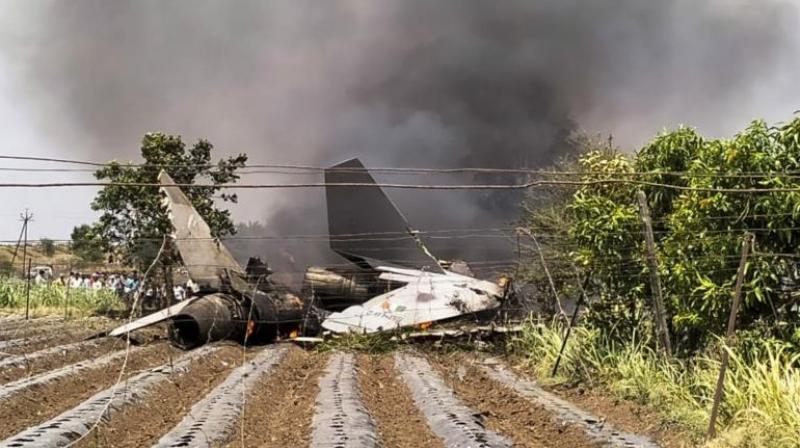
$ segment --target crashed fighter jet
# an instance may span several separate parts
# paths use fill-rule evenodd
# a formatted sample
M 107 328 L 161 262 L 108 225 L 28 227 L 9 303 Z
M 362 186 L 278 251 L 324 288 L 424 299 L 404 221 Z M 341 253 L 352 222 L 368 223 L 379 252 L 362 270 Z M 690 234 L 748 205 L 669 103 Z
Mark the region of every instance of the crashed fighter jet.
M 325 176 L 330 245 L 333 250 L 353 263 L 353 269 L 332 269 L 310 268 L 305 276 L 306 292 L 311 291 L 329 309 L 348 304 L 352 305 L 330 315 L 321 324 L 323 328 L 337 333 L 346 332 L 369 333 L 425 324 L 498 307 L 507 292 L 507 278 L 497 283 L 474 279 L 466 268 L 455 273 L 455 263 L 448 264 L 434 257 L 404 217 L 379 186 L 358 159 L 351 159 L 326 170 Z
M 165 171 L 158 176 L 174 229 L 173 238 L 190 278 L 201 288 L 195 295 L 163 310 L 114 329 L 108 335 L 117 336 L 164 321 L 169 321 L 170 338 L 175 345 L 187 349 L 212 341 L 224 339 L 266 341 L 290 334 L 315 335 L 322 328 L 335 333 L 353 332 L 368 333 L 416 326 L 498 307 L 508 290 L 505 278 L 498 283 L 476 279 L 463 264 L 449 264 L 435 258 L 358 159 L 352 159 L 327 169 L 325 175 L 330 247 L 353 264 L 350 268 L 310 267 L 305 275 L 303 291 L 299 296 L 271 282 L 265 264 L 252 260 L 244 270 L 221 242 L 213 237 L 209 228 L 184 194 Z
M 159 178 L 174 229 L 173 238 L 190 278 L 199 286 L 199 291 L 193 296 L 165 309 L 117 328 L 110 332 L 108 336 L 118 336 L 163 321 L 170 321 L 169 331 L 172 342 L 179 347 L 188 349 L 213 341 L 225 339 L 257 341 L 271 340 L 280 335 L 299 330 L 304 310 L 303 302 L 299 297 L 271 282 L 268 277 L 269 272 L 260 260 L 252 259 L 247 269 L 243 269 L 221 242 L 214 238 L 208 226 L 179 187 L 168 185 L 175 183 L 169 175 L 162 171 Z

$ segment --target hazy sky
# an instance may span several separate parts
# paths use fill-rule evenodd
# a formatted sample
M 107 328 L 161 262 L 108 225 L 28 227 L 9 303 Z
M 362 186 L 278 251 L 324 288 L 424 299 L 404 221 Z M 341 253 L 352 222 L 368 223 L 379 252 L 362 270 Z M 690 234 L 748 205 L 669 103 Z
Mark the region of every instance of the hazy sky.
M 787 120 L 800 106 L 797 2 L 774 0 L 606 0 L 591 2 L 572 0 L 485 2 L 306 1 L 240 2 L 184 1 L 53 1 L 7 0 L 0 3 L 0 130 L 4 139 L 0 153 L 98 160 L 136 159 L 142 133 L 159 130 L 181 134 L 189 142 L 205 136 L 224 154 L 248 152 L 253 162 L 330 164 L 357 155 L 371 165 L 422 167 L 480 165 L 536 166 L 548 163 L 560 149 L 560 132 L 576 128 L 614 136 L 625 149 L 632 150 L 663 128 L 687 123 L 709 136 L 728 136 L 754 119 Z M 73 226 L 93 219 L 88 205 L 94 193 L 91 189 L 0 189 L 0 240 L 17 239 L 20 213 L 27 207 L 36 215 L 29 237 L 67 238 Z M 319 225 L 297 226 L 320 217 L 321 191 L 301 197 L 274 192 L 249 192 L 233 210 L 236 220 L 276 220 L 276 233 L 319 229 Z M 465 228 L 485 216 L 486 202 L 461 196 L 447 212 L 448 223 L 463 222 Z M 420 196 L 398 195 L 420 227 L 437 223 L 439 207 Z M 90 174 L 0 172 L 3 182 L 91 179 Z M 247 181 L 278 182 L 297 179 L 261 176 Z M 4 166 L 45 166 L 2 162 Z

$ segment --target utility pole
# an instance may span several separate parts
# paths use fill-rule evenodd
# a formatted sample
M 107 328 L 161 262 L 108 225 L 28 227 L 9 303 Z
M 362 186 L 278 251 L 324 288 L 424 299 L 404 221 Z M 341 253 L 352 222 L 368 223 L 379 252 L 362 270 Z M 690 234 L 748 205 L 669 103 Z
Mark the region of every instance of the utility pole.
M 33 216 L 27 208 L 24 213 L 25 214 L 20 214 L 20 219 L 23 223 L 21 231 L 20 239 L 23 239 L 23 275 L 27 259 L 27 251 L 28 229 L 28 223 L 33 220 Z M 17 246 L 19 248 L 19 240 Z M 15 254 L 16 256 L 16 249 Z
M 748 233 L 745 236 L 742 243 L 740 263 L 738 268 L 733 300 L 731 308 L 727 327 L 725 344 L 729 347 L 733 345 L 734 341 L 736 320 L 741 299 L 742 287 L 745 274 L 746 264 L 749 253 L 749 249 L 753 239 L 753 235 Z M 712 438 L 716 436 L 716 422 L 722 397 L 724 390 L 724 380 L 729 362 L 729 351 L 723 347 L 721 364 L 713 402 L 707 434 L 708 438 Z
M 29 320 L 29 310 L 30 288 L 30 260 L 27 259 L 28 226 L 29 222 L 33 221 L 33 213 L 32 215 L 27 208 L 24 213 L 19 215 L 23 223 L 22 232 L 24 240 L 23 247 L 23 260 L 22 264 L 23 276 L 26 280 L 26 320 Z
M 31 277 L 30 275 L 32 260 L 28 258 L 27 267 L 26 288 L 26 298 L 25 319 L 28 320 L 29 318 L 30 294 L 30 285 Z M 24 261 L 23 264 L 24 266 Z
M 671 356 L 671 345 L 667 327 L 660 278 L 658 271 L 651 217 L 645 194 L 641 189 L 637 192 L 643 231 L 645 237 L 647 257 L 647 264 L 649 269 L 653 307 L 656 323 L 656 330 L 660 347 L 668 356 Z

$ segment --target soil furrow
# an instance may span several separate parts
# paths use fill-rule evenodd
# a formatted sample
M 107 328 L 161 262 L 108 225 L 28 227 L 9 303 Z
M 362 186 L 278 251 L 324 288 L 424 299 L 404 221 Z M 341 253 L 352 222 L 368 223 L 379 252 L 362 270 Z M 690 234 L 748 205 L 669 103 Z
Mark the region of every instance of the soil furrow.
M 553 421 L 553 414 L 544 408 L 533 404 L 523 397 L 492 379 L 471 359 L 462 354 L 446 356 L 430 356 L 434 368 L 441 373 L 448 385 L 452 387 L 458 397 L 485 417 L 485 422 L 488 428 L 501 432 L 509 436 L 517 447 L 574 448 L 598 447 L 601 445 L 589 439 L 578 425 Z
M 127 350 L 123 349 L 108 353 L 100 357 L 64 366 L 60 368 L 29 377 L 20 379 L 0 386 L 0 400 L 5 400 L 21 391 L 59 380 L 63 378 L 78 375 L 82 372 L 87 370 L 103 368 L 118 361 L 122 361 L 128 355 L 134 356 L 142 349 L 137 347 L 131 347 Z
M 90 435 L 77 444 L 78 447 L 112 447 L 127 448 L 151 446 L 179 422 L 190 411 L 191 407 L 217 385 L 224 380 L 228 373 L 242 362 L 242 346 L 231 344 L 221 347 L 212 353 L 194 360 L 185 374 L 173 377 L 154 386 L 146 399 L 118 413 L 109 421 L 102 424 Z
M 626 400 L 620 399 L 598 389 L 587 389 L 580 387 L 551 386 L 545 389 L 572 402 L 581 407 L 599 416 L 622 430 L 646 435 L 656 440 L 665 448 L 679 448 L 702 445 L 702 438 L 695 440 L 697 434 L 691 434 L 686 428 L 666 420 L 656 409 Z
M 237 432 L 227 446 L 233 448 L 244 446 L 249 447 L 297 447 L 308 446 L 311 434 L 310 427 L 314 412 L 314 401 L 319 391 L 318 380 L 324 371 L 326 355 L 314 352 L 308 352 L 296 347 L 290 347 L 281 364 L 267 377 L 260 380 L 253 388 L 253 393 L 248 396 Z
M 119 375 L 123 359 L 103 367 L 84 370 L 76 375 L 69 375 L 19 391 L 9 398 L 0 401 L 0 434 L 0 438 L 6 438 L 28 427 L 49 419 L 74 406 L 94 394 L 114 384 Z M 138 373 L 142 370 L 152 368 L 168 361 L 178 353 L 177 349 L 164 344 L 156 344 L 130 355 L 125 370 L 125 377 Z
M 658 448 L 658 444 L 646 437 L 631 433 L 622 432 L 614 428 L 612 424 L 583 410 L 575 405 L 544 390 L 533 382 L 516 375 L 500 364 L 482 365 L 482 370 L 491 378 L 529 400 L 538 406 L 542 406 L 552 413 L 554 419 L 568 422 L 582 427 L 590 438 L 605 446 L 619 448 L 634 446 L 645 448 Z
M 253 384 L 263 377 L 268 376 L 274 368 L 281 360 L 286 351 L 287 346 L 272 346 L 260 350 L 251 360 L 244 363 L 235 369 L 218 385 L 190 409 L 189 413 L 171 430 L 160 438 L 156 446 L 161 447 L 182 447 L 187 446 L 208 448 L 228 442 L 233 434 L 235 426 L 239 419 L 246 396 L 252 389 Z
M 390 355 L 373 356 L 361 355 L 358 360 L 359 381 L 363 400 L 377 424 L 379 434 L 385 446 L 395 448 L 414 448 L 421 447 L 436 448 L 444 446 L 442 442 L 431 430 L 422 414 L 415 406 L 409 390 L 396 371 L 394 365 L 394 358 Z
M 493 428 L 486 429 L 483 416 L 467 405 L 461 402 L 454 394 L 451 388 L 447 387 L 428 362 L 423 358 L 405 353 L 396 353 L 395 358 L 395 366 L 408 386 L 415 403 L 427 420 L 433 432 L 443 440 L 445 446 L 454 448 L 463 446 L 486 447 L 512 447 L 511 441 Z
M 14 319 L 4 323 L 0 323 L 0 338 L 4 338 L 15 334 L 19 334 L 44 328 L 50 327 L 64 323 L 64 320 L 52 318 L 44 319 L 35 319 L 27 321 L 23 319 Z
M 78 329 L 68 329 L 66 330 L 58 330 L 36 335 L 23 337 L 18 339 L 9 340 L 0 342 L 0 360 L 12 356 L 31 353 L 51 347 L 81 341 L 96 333 L 95 331 L 90 331 Z
M 50 333 L 31 337 L 23 337 L 15 339 L 9 339 L 0 341 L 0 353 L 9 354 L 9 350 L 12 350 L 16 348 L 36 344 L 54 339 L 58 336 Z
M 84 360 L 98 357 L 104 354 L 124 347 L 126 341 L 115 339 L 95 339 L 97 340 L 83 341 L 50 347 L 30 353 L 12 356 L 0 360 L 0 384 L 4 384 L 24 377 L 28 377 Z
M 219 348 L 215 346 L 206 346 L 197 350 L 185 353 L 173 361 L 129 377 L 126 381 L 117 384 L 94 395 L 82 403 L 39 425 L 27 429 L 0 443 L 0 447 L 14 447 L 63 446 L 79 441 L 96 428 L 102 419 L 106 421 L 115 417 L 121 410 L 139 403 L 152 393 L 152 388 L 159 383 L 166 381 L 171 377 L 176 378 L 185 373 L 193 360 L 210 354 Z
M 5 341 L 13 339 L 27 338 L 47 334 L 55 333 L 60 335 L 81 332 L 89 334 L 94 333 L 107 328 L 113 325 L 113 321 L 106 319 L 98 318 L 93 319 L 66 321 L 55 319 L 38 323 L 34 320 L 21 324 L 12 328 L 4 328 L 0 329 L 0 341 Z
M 315 413 L 312 423 L 311 447 L 364 448 L 379 447 L 380 443 L 375 423 L 362 401 L 355 369 L 355 356 L 350 353 L 339 353 L 331 355 L 325 374 L 320 380 L 319 387 L 320 391 L 315 400 Z

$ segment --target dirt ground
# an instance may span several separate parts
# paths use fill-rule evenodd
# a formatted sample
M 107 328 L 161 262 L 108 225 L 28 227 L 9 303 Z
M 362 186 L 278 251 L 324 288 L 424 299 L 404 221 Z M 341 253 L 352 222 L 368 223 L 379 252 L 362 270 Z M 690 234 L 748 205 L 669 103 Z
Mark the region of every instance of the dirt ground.
M 308 351 L 292 346 L 282 361 L 271 374 L 262 379 L 248 398 L 243 417 L 243 422 L 228 447 L 234 448 L 242 446 L 242 434 L 244 434 L 244 445 L 248 447 L 299 447 L 308 446 L 311 436 L 310 426 L 314 415 L 315 399 L 319 390 L 318 381 L 325 369 L 328 355 Z
M 574 425 L 564 424 L 552 419 L 552 414 L 491 379 L 476 365 L 474 360 L 461 353 L 451 355 L 433 355 L 429 356 L 435 369 L 440 372 L 448 385 L 464 403 L 483 415 L 488 428 L 501 433 L 511 438 L 515 446 L 521 447 L 570 448 L 594 448 L 599 446 L 587 438 L 582 428 Z
M 25 321 L 24 318 L 12 319 L 8 319 L 0 318 L 0 335 L 4 335 L 7 333 L 22 329 L 39 327 L 52 325 L 57 322 L 63 322 L 63 319 L 51 318 L 41 318 Z
M 124 348 L 125 344 L 123 340 L 111 339 L 99 341 L 96 345 L 91 345 L 67 351 L 54 353 L 51 355 L 38 358 L 27 361 L 23 364 L 4 367 L 0 368 L 0 384 L 3 384 L 26 377 L 35 375 L 67 365 L 91 358 L 95 358 L 107 353 Z M 29 351 L 26 353 L 33 353 L 33 351 Z
M 394 368 L 394 357 L 390 354 L 376 356 L 362 355 L 358 358 L 358 370 L 362 399 L 376 422 L 380 436 L 386 447 L 408 448 L 425 447 L 435 448 L 443 446 L 442 442 L 430 429 L 423 415 L 415 406 L 409 390 Z
M 0 408 L 0 439 L 8 437 L 26 428 L 52 418 L 73 407 L 94 394 L 113 385 L 119 376 L 121 365 L 121 361 L 106 367 L 88 370 L 45 384 L 24 390 L 2 401 Z M 177 354 L 177 349 L 163 343 L 159 343 L 131 355 L 126 368 L 127 376 L 133 375 L 144 369 L 151 368 L 164 363 Z
M 249 392 L 242 416 L 229 447 L 287 447 L 308 447 L 312 434 L 311 428 L 320 377 L 324 373 L 329 355 L 289 345 L 283 360 Z M 597 447 L 586 436 L 581 427 L 562 423 L 550 413 L 488 377 L 479 366 L 482 357 L 477 353 L 423 351 L 435 370 L 463 403 L 476 411 L 489 429 L 503 434 L 520 447 L 571 448 Z M 80 443 L 82 447 L 129 447 L 150 446 L 182 420 L 186 413 L 242 362 L 243 351 L 239 344 L 224 343 L 217 351 L 193 361 L 187 373 L 173 377 L 155 387 L 147 397 L 116 414 Z M 375 421 L 384 446 L 388 448 L 442 447 L 442 441 L 431 431 L 394 365 L 394 353 L 379 355 L 357 355 L 357 369 L 361 398 Z M 92 395 L 113 385 L 119 374 L 121 360 L 106 367 L 92 369 L 20 392 L 0 402 L 0 440 L 45 421 L 77 405 Z M 680 429 L 663 424 L 657 412 L 635 404 L 614 399 L 597 391 L 552 386 L 550 390 L 625 431 L 648 435 L 660 441 L 665 448 L 695 447 Z M 124 347 L 124 340 L 108 339 L 82 350 L 40 357 L 24 368 L 8 366 L 0 369 L 0 387 L 7 382 L 48 371 L 82 360 L 91 359 Z M 156 327 L 136 333 L 134 340 L 145 347 L 130 357 L 125 377 L 167 362 L 185 353 L 163 342 L 164 329 Z M 41 344 L 15 348 L 30 353 L 35 349 L 75 342 L 87 334 L 87 328 L 79 325 L 66 327 L 55 324 L 58 331 L 53 338 Z M 262 348 L 248 349 L 249 358 Z
M 111 328 L 116 324 L 115 321 L 105 318 L 86 318 L 88 319 L 70 320 L 65 321 L 60 319 L 32 319 L 26 322 L 0 324 L 0 341 L 46 335 L 55 332 L 62 334 L 69 334 L 84 333 L 87 335 Z
M 113 418 L 111 422 L 100 425 L 97 431 L 77 444 L 78 447 L 109 447 L 132 448 L 152 445 L 182 420 L 192 406 L 227 377 L 231 370 L 243 363 L 242 346 L 231 344 L 209 355 L 193 361 L 188 372 L 173 379 L 162 383 L 155 387 L 145 400 L 127 408 Z M 248 359 L 252 357 L 252 350 L 248 350 Z
M 699 440 L 693 440 L 686 430 L 677 426 L 663 423 L 663 418 L 654 410 L 629 401 L 617 399 L 606 393 L 596 390 L 588 390 L 578 387 L 557 386 L 544 388 L 561 397 L 606 420 L 617 428 L 626 431 L 649 436 L 658 441 L 665 448 L 685 448 L 694 447 L 703 443 Z
M 52 327 L 42 328 L 31 331 L 14 331 L 12 335 L 0 342 L 5 342 L 13 340 L 22 340 L 24 345 L 14 346 L 3 349 L 3 353 L 17 353 L 21 351 L 29 351 L 36 350 L 38 346 L 44 346 L 55 345 L 88 337 L 93 334 L 93 330 L 89 330 L 68 326 L 54 326 Z

